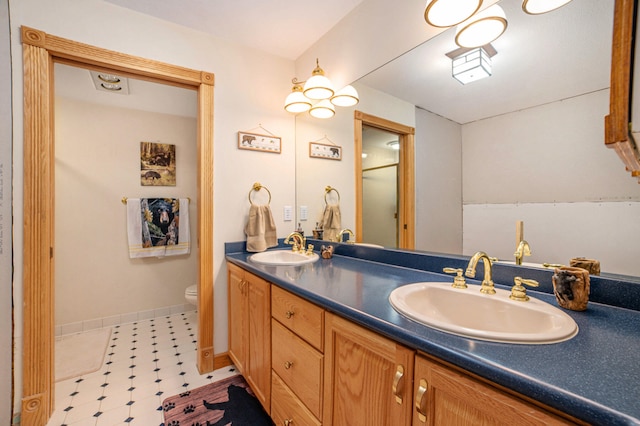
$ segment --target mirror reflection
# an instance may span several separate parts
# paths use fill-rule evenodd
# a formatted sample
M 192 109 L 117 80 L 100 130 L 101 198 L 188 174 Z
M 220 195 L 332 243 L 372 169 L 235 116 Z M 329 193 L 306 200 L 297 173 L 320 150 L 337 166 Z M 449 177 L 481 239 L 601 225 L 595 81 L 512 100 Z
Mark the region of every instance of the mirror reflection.
M 363 124 L 362 141 L 362 173 L 360 177 L 362 184 L 363 211 L 362 218 L 362 241 L 387 247 L 398 247 L 398 182 L 400 143 L 398 135 L 384 130 L 369 126 Z
M 506 32 L 491 44 L 495 50 L 490 77 L 464 85 L 453 78 L 450 53 L 456 49 L 453 27 L 355 82 L 361 101 L 354 109 L 416 127 L 416 249 L 469 255 L 480 249 L 497 258 L 513 261 L 516 248 L 516 223 L 524 222 L 524 237 L 531 246 L 531 255 L 523 260 L 529 264 L 568 264 L 573 257 L 599 259 L 603 272 L 640 276 L 638 239 L 640 234 L 640 187 L 621 170 L 614 152 L 604 146 L 604 118 L 608 113 L 613 3 L 594 0 L 576 1 L 544 15 L 525 15 L 518 0 L 501 0 L 509 25 Z M 326 175 L 340 180 L 332 184 L 346 193 L 355 186 L 353 152 L 353 112 L 343 110 L 331 120 L 316 120 L 300 115 L 296 118 L 297 168 L 297 203 L 306 203 L 315 181 Z M 304 145 L 325 134 L 343 146 L 343 160 L 333 164 L 309 162 Z M 343 223 L 347 227 L 356 222 L 353 198 L 342 195 Z

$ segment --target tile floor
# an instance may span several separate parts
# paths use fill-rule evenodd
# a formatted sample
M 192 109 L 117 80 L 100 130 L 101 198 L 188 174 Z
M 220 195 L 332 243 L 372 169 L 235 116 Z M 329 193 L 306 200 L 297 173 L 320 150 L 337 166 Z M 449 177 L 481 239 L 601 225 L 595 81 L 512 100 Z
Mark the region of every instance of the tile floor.
M 150 426 L 163 425 L 161 403 L 166 398 L 216 381 L 237 374 L 232 365 L 201 376 L 196 367 L 197 313 L 190 312 L 114 326 L 103 367 L 94 373 L 56 383 L 55 396 L 55 411 L 47 426 L 115 426 L 125 425 Z

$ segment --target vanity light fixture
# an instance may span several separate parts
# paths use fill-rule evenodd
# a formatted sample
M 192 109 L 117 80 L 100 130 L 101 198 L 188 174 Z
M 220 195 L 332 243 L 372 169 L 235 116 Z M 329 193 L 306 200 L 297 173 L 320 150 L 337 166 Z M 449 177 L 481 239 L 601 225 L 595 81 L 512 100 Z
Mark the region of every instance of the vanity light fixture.
M 491 58 L 487 52 L 482 46 L 477 48 L 471 49 L 456 57 L 452 61 L 452 76 L 461 83 L 465 84 L 491 76 Z
M 334 94 L 334 90 L 330 80 L 325 75 L 324 70 L 320 68 L 318 59 L 316 59 L 316 68 L 312 71 L 312 75 L 305 83 L 303 90 L 304 95 L 310 99 L 317 100 L 330 99 Z
M 472 48 L 479 47 L 490 43 L 504 33 L 507 27 L 506 15 L 501 7 L 497 5 L 493 5 L 459 25 L 456 30 L 455 41 L 458 46 Z
M 312 105 L 311 101 L 303 95 L 303 89 L 300 82 L 295 78 L 291 81 L 294 85 L 291 93 L 287 97 L 285 101 L 285 110 L 291 113 L 299 113 L 308 111 Z
M 320 68 L 318 60 L 316 58 L 316 68 L 313 70 L 312 75 L 307 81 L 300 81 L 296 78 L 292 79 L 293 86 L 292 91 L 286 98 L 284 107 L 286 111 L 295 114 L 308 111 L 311 116 L 318 118 L 332 118 L 335 114 L 335 106 L 348 107 L 356 105 L 359 101 L 359 97 L 356 90 L 353 86 L 349 85 L 336 92 L 334 90 L 330 80 L 324 75 L 324 71 Z
M 335 114 L 335 108 L 331 102 L 327 98 L 319 101 L 310 108 L 309 112 L 312 117 L 324 119 L 333 117 Z
M 424 17 L 427 23 L 435 27 L 450 27 L 458 24 L 466 20 L 476 13 L 480 8 L 483 2 L 482 0 L 427 0 Z
M 523 0 L 522 6 L 522 10 L 527 13 L 532 15 L 536 15 L 545 13 L 556 9 L 561 7 L 570 2 L 572 0 Z
M 350 85 L 347 85 L 336 93 L 330 100 L 333 105 L 344 107 L 348 107 L 356 105 L 359 101 L 358 93 L 354 87 Z

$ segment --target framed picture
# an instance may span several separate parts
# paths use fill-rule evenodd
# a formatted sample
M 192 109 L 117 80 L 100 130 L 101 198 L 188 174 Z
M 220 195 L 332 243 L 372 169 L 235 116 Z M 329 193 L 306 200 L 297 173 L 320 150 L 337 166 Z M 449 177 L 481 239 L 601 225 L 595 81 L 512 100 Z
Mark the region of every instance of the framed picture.
M 273 135 L 267 135 L 245 132 L 238 132 L 238 148 L 241 149 L 254 150 L 275 153 L 281 153 L 281 138 Z
M 319 158 L 337 160 L 342 160 L 342 147 L 335 145 L 331 145 L 314 142 L 309 142 L 309 156 L 313 158 Z
M 140 182 L 142 186 L 176 186 L 176 146 L 171 144 L 165 144 L 149 142 L 140 142 L 140 163 L 141 167 Z

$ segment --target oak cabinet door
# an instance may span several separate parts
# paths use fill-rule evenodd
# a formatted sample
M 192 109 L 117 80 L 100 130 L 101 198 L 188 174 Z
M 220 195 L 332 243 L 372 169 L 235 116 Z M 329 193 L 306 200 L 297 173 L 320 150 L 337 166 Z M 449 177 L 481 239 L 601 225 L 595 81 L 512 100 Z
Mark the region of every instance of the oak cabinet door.
M 362 426 L 381 425 L 390 426 L 411 424 L 412 406 L 412 386 L 414 355 L 413 351 L 395 342 L 334 315 L 327 313 L 325 327 L 326 331 L 325 346 L 325 396 L 323 421 L 325 425 L 336 425 Z
M 228 262 L 228 337 L 229 355 L 238 370 L 244 377 L 267 412 L 270 412 L 271 376 L 271 330 L 270 326 L 271 310 L 270 283 Z
M 506 392 L 459 371 L 446 366 L 418 354 L 415 363 L 414 390 L 414 407 L 413 426 L 460 425 L 483 425 L 490 426 L 503 425 L 507 426 L 518 425 L 559 425 L 574 424 Z
M 228 263 L 228 337 L 229 355 L 237 369 L 241 374 L 245 374 L 249 343 L 248 340 L 248 312 L 247 283 L 244 278 L 244 271 L 233 264 Z

